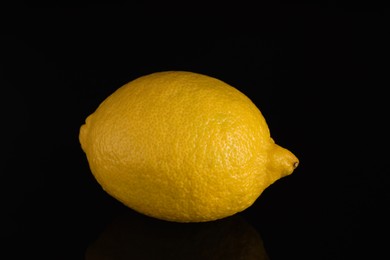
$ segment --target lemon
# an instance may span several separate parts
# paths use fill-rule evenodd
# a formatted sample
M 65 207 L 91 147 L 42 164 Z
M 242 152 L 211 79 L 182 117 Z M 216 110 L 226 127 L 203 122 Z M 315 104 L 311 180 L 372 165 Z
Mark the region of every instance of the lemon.
M 268 126 L 260 110 L 247 96 L 232 86 L 216 78 L 197 73 L 185 71 L 162 71 L 139 77 L 122 86 L 104 100 L 80 128 L 79 139 L 82 148 L 85 153 L 92 173 L 102 188 L 110 195 L 130 208 L 146 215 L 165 220 L 179 222 L 203 222 L 224 218 L 242 211 L 251 206 L 266 188 L 277 180 L 292 173 L 298 164 L 298 160 L 292 152 L 276 144 L 271 137 Z

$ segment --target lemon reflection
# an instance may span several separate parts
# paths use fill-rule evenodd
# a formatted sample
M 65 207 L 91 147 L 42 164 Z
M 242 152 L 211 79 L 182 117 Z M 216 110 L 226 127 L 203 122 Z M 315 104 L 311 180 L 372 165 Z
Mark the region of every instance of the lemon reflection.
M 125 214 L 121 215 L 114 220 L 86 250 L 86 260 L 131 259 L 248 259 L 264 260 L 268 258 L 263 245 L 262 239 L 256 230 L 242 217 L 238 215 L 211 222 L 201 223 L 178 223 L 168 222 L 146 217 L 133 212 L 128 212 Z

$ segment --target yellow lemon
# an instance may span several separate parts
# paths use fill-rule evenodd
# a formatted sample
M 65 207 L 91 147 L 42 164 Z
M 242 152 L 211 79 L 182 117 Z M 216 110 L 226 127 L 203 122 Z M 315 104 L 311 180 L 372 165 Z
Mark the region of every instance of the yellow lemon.
M 85 124 L 81 126 L 79 137 L 82 149 L 86 154 L 92 174 L 106 192 L 127 206 L 143 214 L 164 220 L 180 222 L 204 222 L 223 218 L 244 210 L 253 204 L 263 191 L 270 185 L 282 177 L 291 174 L 298 164 L 298 160 L 292 152 L 276 144 L 271 137 L 268 126 L 261 112 L 247 96 L 232 86 L 218 79 L 202 74 L 184 71 L 164 71 L 142 76 L 120 87 L 100 104 L 96 111 L 87 117 Z

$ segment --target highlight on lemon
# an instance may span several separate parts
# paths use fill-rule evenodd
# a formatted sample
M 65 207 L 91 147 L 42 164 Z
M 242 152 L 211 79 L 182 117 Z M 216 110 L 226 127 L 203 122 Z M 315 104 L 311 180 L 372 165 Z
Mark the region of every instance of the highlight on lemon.
M 247 96 L 232 86 L 216 78 L 197 73 L 185 71 L 162 71 L 139 77 L 122 86 L 104 100 L 80 128 L 79 140 L 87 158 L 92 174 L 103 189 L 110 195 L 130 208 L 143 214 L 163 220 L 179 222 L 204 222 L 228 217 L 244 210 L 251 206 L 266 188 L 279 179 L 292 173 L 298 165 L 299 161 L 293 153 L 275 143 L 271 137 L 268 125 L 260 110 Z

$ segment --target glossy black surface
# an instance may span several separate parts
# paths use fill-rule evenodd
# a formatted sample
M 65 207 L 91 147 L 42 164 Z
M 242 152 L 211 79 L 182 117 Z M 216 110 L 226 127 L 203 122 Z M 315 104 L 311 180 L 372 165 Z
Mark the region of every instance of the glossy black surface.
M 6 259 L 73 259 L 125 259 L 238 259 L 238 255 L 250 252 L 259 259 L 388 259 L 388 210 L 389 206 L 388 111 L 389 10 L 357 10 L 335 6 L 319 7 L 312 5 L 236 6 L 232 5 L 221 6 L 181 5 L 182 13 L 163 5 L 149 6 L 145 4 L 121 5 L 87 5 L 76 8 L 43 7 L 35 8 L 23 4 L 2 9 L 1 56 L 1 131 L 3 154 L 1 158 L 2 210 L 2 248 L 11 255 Z M 187 70 L 207 74 L 225 81 L 245 93 L 263 112 L 275 140 L 295 153 L 300 160 L 300 165 L 293 174 L 278 181 L 268 188 L 251 207 L 233 217 L 211 223 L 185 225 L 155 220 L 135 213 L 107 195 L 94 180 L 78 141 L 78 132 L 86 117 L 95 110 L 101 101 L 123 84 L 139 76 L 160 70 Z

